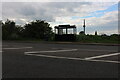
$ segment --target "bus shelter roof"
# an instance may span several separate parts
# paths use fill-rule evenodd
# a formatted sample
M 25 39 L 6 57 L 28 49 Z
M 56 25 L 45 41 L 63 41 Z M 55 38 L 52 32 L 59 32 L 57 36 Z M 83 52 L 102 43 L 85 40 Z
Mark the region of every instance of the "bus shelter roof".
M 76 26 L 74 25 L 61 25 L 53 27 L 57 29 L 61 29 L 72 28 L 76 28 Z

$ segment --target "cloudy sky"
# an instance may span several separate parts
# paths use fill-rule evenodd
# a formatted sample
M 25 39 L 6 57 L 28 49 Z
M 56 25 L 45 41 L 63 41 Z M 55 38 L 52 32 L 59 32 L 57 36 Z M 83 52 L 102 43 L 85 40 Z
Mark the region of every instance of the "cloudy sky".
M 31 21 L 35 20 L 39 20 L 39 19 L 48 21 L 49 22 L 51 27 L 53 27 L 57 25 L 64 24 L 76 25 L 77 27 L 77 31 L 78 33 L 83 30 L 83 19 L 87 20 L 86 21 L 86 33 L 89 34 L 94 34 L 95 30 L 96 31 L 100 34 L 108 34 L 118 33 L 118 2 L 2 2 L 2 20 L 5 21 L 6 21 L 6 19 L 14 20 L 17 23 L 15 24 L 23 25 Z

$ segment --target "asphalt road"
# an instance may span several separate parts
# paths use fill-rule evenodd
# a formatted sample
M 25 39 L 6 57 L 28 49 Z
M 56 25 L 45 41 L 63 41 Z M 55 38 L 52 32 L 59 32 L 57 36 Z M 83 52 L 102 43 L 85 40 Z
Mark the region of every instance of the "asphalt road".
M 29 43 L 25 42 L 3 42 L 2 47 L 2 77 L 5 78 L 118 78 L 118 73 L 119 75 L 118 68 L 118 67 L 120 63 L 118 59 L 119 54 L 120 55 L 118 51 L 118 46 L 114 46 L 94 45 L 90 45 L 64 44 L 38 43 L 33 42 Z

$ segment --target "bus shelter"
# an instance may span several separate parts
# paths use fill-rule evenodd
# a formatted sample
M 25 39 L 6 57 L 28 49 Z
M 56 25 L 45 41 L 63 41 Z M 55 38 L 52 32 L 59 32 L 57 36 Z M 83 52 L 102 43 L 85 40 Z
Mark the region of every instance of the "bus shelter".
M 55 40 L 58 41 L 75 41 L 76 39 L 76 26 L 74 25 L 58 25 L 60 26 L 55 26 L 54 28 L 55 32 L 54 30 L 55 34 Z

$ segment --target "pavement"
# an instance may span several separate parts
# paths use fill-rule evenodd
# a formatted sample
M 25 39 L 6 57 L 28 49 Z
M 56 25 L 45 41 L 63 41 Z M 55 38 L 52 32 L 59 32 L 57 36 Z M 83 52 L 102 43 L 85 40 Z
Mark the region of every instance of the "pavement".
M 120 52 L 118 51 L 119 47 L 119 45 L 94 45 L 88 44 L 90 45 L 82 44 L 71 44 L 70 42 L 66 43 L 60 43 L 35 42 L 21 42 L 3 41 L 2 48 L 2 68 L 3 66 L 2 73 L 2 77 L 5 78 L 118 78 L 118 73 L 119 75 L 118 68 L 120 63 L 119 58 Z

